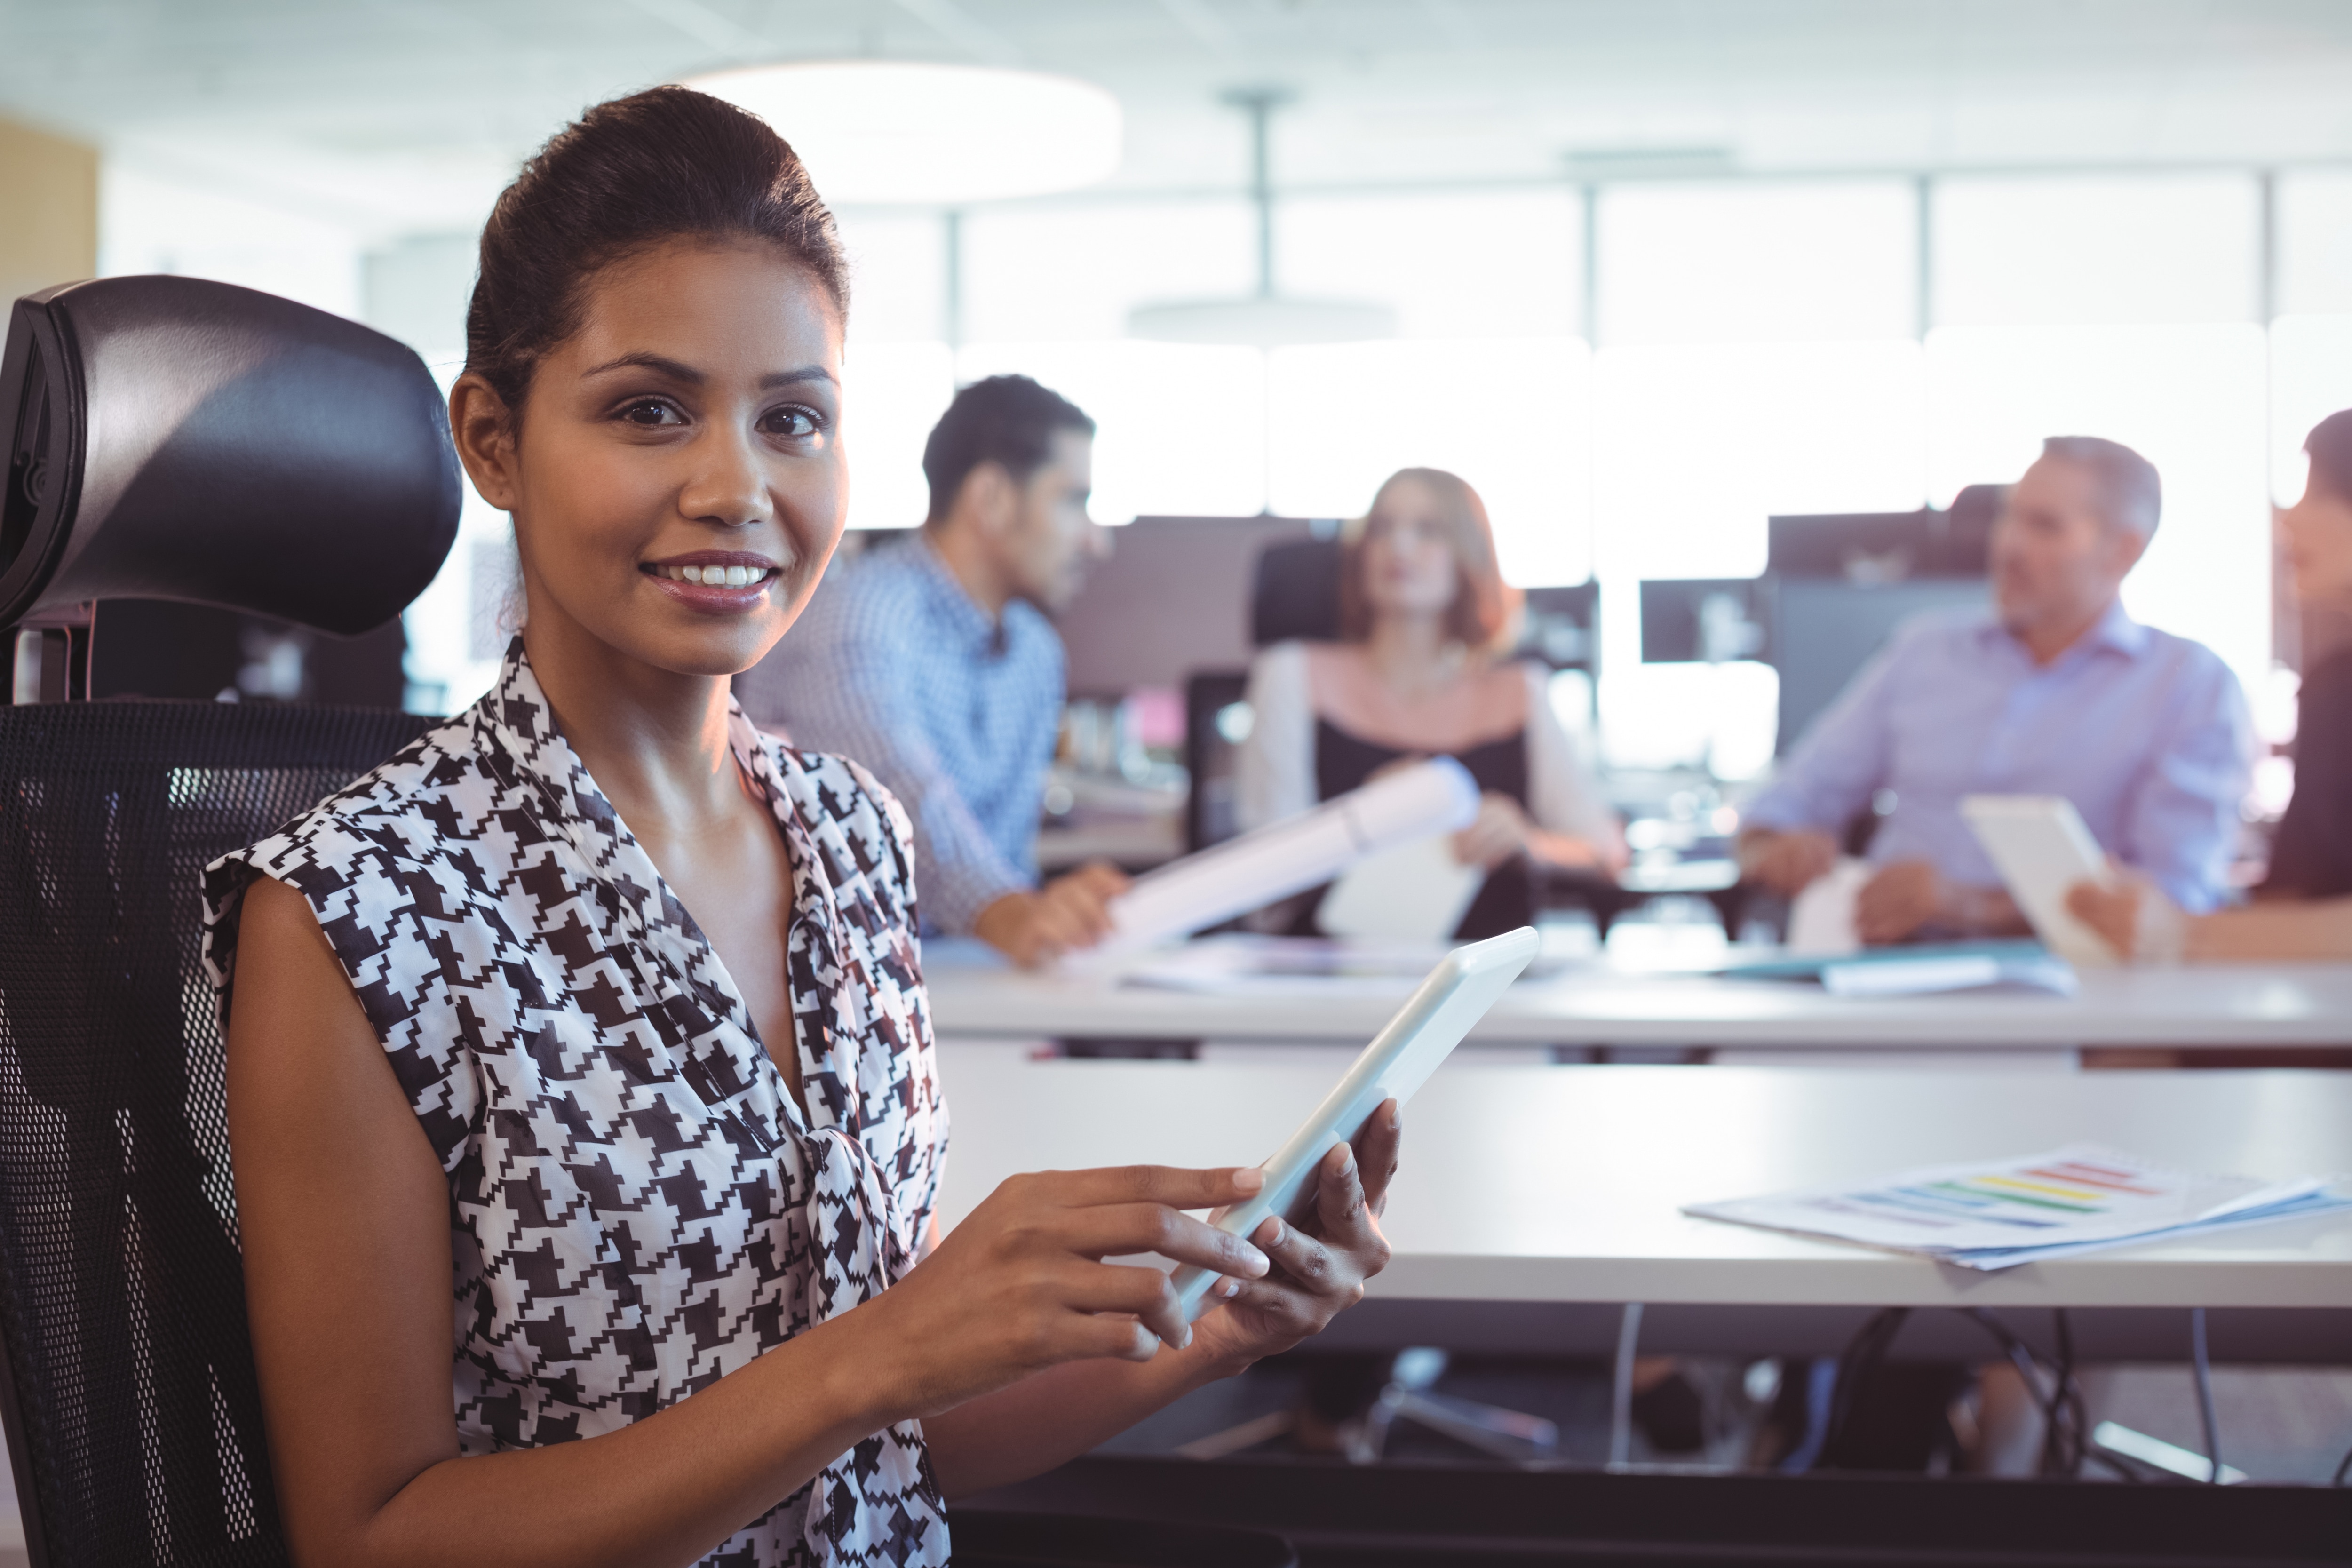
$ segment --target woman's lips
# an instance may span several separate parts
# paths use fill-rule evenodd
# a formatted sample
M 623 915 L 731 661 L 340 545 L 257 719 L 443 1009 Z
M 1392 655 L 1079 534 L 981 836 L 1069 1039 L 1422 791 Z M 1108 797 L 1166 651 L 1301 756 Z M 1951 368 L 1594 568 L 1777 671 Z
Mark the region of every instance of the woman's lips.
M 658 589 L 686 607 L 706 614 L 733 616 L 764 605 L 770 584 L 782 577 L 783 569 L 770 565 L 713 563 L 706 564 L 692 562 L 646 563 L 640 569 Z

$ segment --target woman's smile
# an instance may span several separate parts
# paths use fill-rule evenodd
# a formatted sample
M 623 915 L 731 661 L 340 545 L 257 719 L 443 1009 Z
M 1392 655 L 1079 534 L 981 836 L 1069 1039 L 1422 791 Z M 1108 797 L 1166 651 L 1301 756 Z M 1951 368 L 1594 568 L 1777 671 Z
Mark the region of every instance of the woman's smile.
M 742 552 L 698 551 L 638 563 L 638 570 L 660 590 L 688 609 L 710 615 L 736 615 L 765 607 L 769 584 L 782 577 L 793 563 L 789 560 L 780 563 L 768 556 Z

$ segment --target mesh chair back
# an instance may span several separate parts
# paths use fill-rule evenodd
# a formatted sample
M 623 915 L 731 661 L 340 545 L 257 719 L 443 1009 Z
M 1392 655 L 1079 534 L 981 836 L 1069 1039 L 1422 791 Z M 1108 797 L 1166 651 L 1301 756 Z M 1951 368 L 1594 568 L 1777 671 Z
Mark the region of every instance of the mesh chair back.
M 263 1565 L 285 1562 L 249 1351 L 226 1119 L 223 1043 L 200 961 L 200 869 L 214 858 L 255 840 L 389 756 L 434 721 L 387 710 L 125 701 L 0 709 L 0 1332 L 7 1385 L 1 1405 L 34 1564 Z

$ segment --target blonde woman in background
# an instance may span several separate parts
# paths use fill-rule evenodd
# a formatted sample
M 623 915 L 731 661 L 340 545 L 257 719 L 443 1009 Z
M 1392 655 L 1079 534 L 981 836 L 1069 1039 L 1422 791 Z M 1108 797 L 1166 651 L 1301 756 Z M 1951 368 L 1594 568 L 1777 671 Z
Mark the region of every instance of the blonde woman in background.
M 1254 663 L 1247 694 L 1255 720 L 1237 760 L 1237 813 L 1244 829 L 1265 825 L 1353 789 L 1397 761 L 1443 754 L 1460 760 L 1484 792 L 1478 819 L 1454 838 L 1455 857 L 1489 873 L 1456 935 L 1475 940 L 1529 921 L 1536 867 L 1614 872 L 1625 858 L 1618 825 L 1591 778 L 1576 740 L 1560 723 L 1549 701 L 1549 671 L 1535 664 L 1497 659 L 1517 596 L 1502 582 L 1486 511 L 1473 488 L 1448 471 L 1402 468 L 1382 484 L 1367 516 L 1348 525 L 1341 545 L 1339 642 L 1286 642 L 1265 649 Z

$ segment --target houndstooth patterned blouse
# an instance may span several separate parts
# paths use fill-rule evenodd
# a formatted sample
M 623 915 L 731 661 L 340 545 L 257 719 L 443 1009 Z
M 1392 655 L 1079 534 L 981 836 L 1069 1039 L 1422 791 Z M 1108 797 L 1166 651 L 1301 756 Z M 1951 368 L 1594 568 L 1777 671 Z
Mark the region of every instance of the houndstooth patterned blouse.
M 788 750 L 732 710 L 730 736 L 740 764 L 764 789 L 787 843 L 794 880 L 787 977 L 807 1110 L 794 1102 L 719 957 L 557 730 L 517 638 L 490 694 L 281 832 L 207 868 L 205 958 L 226 1018 L 241 893 L 256 873 L 282 880 L 309 900 L 449 1177 L 454 1263 L 453 1402 L 462 1453 L 480 1454 L 602 1435 L 685 1398 L 807 1328 L 873 1298 L 910 1267 L 936 1201 L 947 1127 L 917 948 L 909 826 L 902 809 L 854 762 Z M 919 1423 L 904 1422 L 867 1438 L 704 1561 L 715 1565 L 945 1563 L 949 1534 Z

